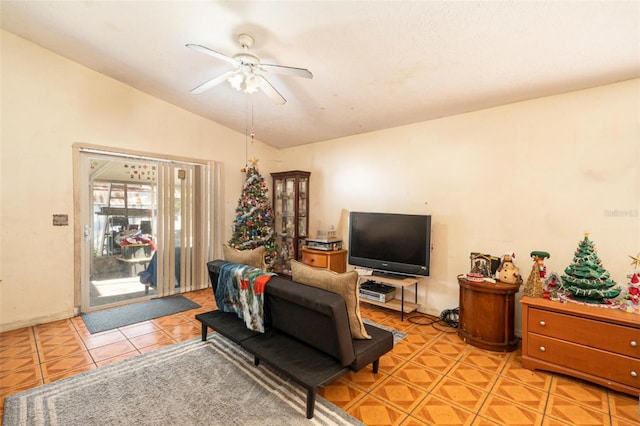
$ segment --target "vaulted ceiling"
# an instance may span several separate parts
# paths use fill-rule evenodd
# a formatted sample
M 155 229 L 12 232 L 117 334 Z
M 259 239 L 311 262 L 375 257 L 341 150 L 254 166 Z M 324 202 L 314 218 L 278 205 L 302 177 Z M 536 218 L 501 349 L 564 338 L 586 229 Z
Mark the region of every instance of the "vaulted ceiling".
M 640 77 L 640 1 L 230 1 L 1 1 L 0 6 L 2 28 L 133 87 L 240 132 L 253 129 L 257 139 L 279 148 L 342 137 Z M 313 72 L 313 80 L 268 72 L 263 73 L 288 102 L 278 106 L 261 92 L 249 95 L 234 90 L 226 81 L 196 96 L 189 91 L 208 80 L 234 69 L 231 63 L 184 46 L 189 43 L 199 44 L 229 56 L 241 51 L 237 38 L 240 33 L 248 33 L 256 40 L 250 50 L 265 63 L 305 68 Z

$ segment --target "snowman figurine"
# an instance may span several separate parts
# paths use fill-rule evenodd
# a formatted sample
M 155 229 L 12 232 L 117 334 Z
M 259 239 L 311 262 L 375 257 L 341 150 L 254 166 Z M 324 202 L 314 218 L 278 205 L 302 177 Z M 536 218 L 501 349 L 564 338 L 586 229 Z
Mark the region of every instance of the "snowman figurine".
M 496 274 L 498 280 L 504 283 L 513 284 L 517 283 L 520 280 L 519 269 L 513 262 L 515 256 L 512 254 L 505 254 L 502 259 L 502 262 Z

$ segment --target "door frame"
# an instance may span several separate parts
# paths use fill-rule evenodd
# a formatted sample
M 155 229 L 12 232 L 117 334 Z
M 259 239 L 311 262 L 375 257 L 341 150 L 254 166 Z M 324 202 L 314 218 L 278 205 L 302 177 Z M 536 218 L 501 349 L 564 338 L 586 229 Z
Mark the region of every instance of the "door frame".
M 197 248 L 193 257 L 194 264 L 203 266 L 194 269 L 191 290 L 203 288 L 210 286 L 206 264 L 208 260 L 219 257 L 222 250 L 224 211 L 222 172 L 222 163 L 214 161 L 164 155 L 82 143 L 74 143 L 72 147 L 73 151 L 73 187 L 74 209 L 74 306 L 75 313 L 79 314 L 83 306 L 83 280 L 89 279 L 90 256 L 86 240 L 91 235 L 86 235 L 87 230 L 92 228 L 85 228 L 89 220 L 86 209 L 86 201 L 88 196 L 89 186 L 85 179 L 87 171 L 82 168 L 88 166 L 81 163 L 85 153 L 100 154 L 142 160 L 158 161 L 167 163 L 190 164 L 202 166 L 205 172 L 206 188 L 197 188 L 199 200 L 197 214 L 205 215 Z M 88 312 L 115 305 L 106 305 L 85 310 Z M 132 302 L 140 301 L 143 299 L 136 299 Z

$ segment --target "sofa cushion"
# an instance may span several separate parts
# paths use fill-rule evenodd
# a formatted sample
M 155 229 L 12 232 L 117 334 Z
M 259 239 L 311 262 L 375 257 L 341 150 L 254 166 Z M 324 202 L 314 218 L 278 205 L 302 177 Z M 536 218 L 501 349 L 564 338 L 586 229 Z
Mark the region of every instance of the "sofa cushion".
M 393 333 L 375 326 L 367 324 L 364 324 L 368 334 L 372 336 L 372 340 L 366 340 L 362 339 L 358 340 L 353 340 L 355 355 L 355 360 L 351 367 L 354 371 L 359 371 L 367 365 L 377 360 L 383 355 L 393 349 L 394 344 Z
M 320 269 L 311 267 L 299 262 L 292 260 L 292 279 L 297 282 L 311 286 L 321 288 L 339 294 L 344 298 L 347 308 L 351 333 L 353 339 L 371 339 L 364 326 L 360 313 L 358 291 L 358 274 L 354 271 L 343 273 L 339 273 L 326 269 Z
M 251 250 L 237 250 L 225 245 L 223 248 L 223 256 L 225 261 L 248 265 L 263 270 L 265 269 L 264 260 L 265 246 L 260 246 Z
M 271 279 L 265 288 L 265 321 L 270 327 L 281 331 L 338 359 L 343 366 L 350 366 L 355 360 L 354 346 L 345 299 L 341 295 L 316 287 L 307 285 L 277 276 Z

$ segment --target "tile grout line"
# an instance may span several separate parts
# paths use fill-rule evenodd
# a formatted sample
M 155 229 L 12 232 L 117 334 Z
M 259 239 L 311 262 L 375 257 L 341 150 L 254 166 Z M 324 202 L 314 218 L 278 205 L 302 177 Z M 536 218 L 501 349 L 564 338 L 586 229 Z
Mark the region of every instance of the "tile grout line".
M 40 350 L 36 337 L 35 326 L 31 326 L 30 329 L 33 340 L 33 343 L 35 346 L 38 359 L 38 369 L 40 372 L 40 385 L 43 385 L 45 382 L 44 377 L 44 373 L 42 367 L 42 360 L 40 354 Z

